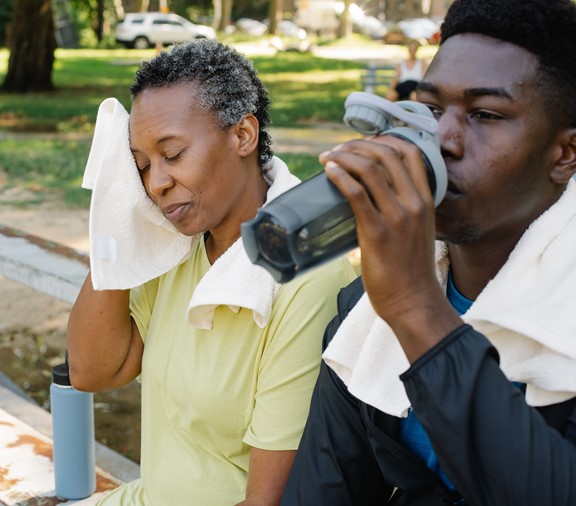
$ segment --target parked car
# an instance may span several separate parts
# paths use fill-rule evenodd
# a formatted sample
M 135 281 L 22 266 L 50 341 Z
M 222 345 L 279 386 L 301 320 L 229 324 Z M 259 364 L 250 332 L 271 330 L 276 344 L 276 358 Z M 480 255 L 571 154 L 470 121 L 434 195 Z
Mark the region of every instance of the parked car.
M 264 23 L 254 19 L 246 18 L 239 18 L 235 24 L 235 30 L 239 32 L 248 34 L 254 36 L 262 36 L 267 32 L 268 26 Z
M 439 37 L 439 25 L 431 19 L 425 18 L 412 18 L 400 21 L 397 23 L 397 27 L 404 37 L 404 39 L 412 39 L 417 40 L 423 43 L 438 43 Z
M 300 40 L 304 40 L 307 36 L 306 30 L 297 25 L 294 21 L 283 19 L 278 21 L 277 29 L 277 33 L 279 36 L 292 38 Z M 267 29 L 269 25 L 269 20 L 265 19 L 262 23 L 266 25 Z
M 129 48 L 144 49 L 160 44 L 165 45 L 188 41 L 197 38 L 216 39 L 216 34 L 213 28 L 205 25 L 195 24 L 176 14 L 172 13 L 148 12 L 144 13 L 134 13 L 126 14 L 125 18 L 115 27 L 115 38 L 117 42 L 122 44 Z
M 367 35 L 373 39 L 377 40 L 381 40 L 388 34 L 388 29 L 384 22 L 373 16 L 364 15 L 353 20 L 353 26 L 355 31 L 362 34 Z

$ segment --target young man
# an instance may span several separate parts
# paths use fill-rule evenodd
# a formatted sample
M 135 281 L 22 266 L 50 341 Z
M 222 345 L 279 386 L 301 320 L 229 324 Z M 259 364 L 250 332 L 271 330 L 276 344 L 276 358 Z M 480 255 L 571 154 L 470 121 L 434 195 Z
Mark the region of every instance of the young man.
M 447 196 L 434 210 L 418 149 L 386 135 L 370 141 L 353 141 L 321 156 L 329 176 L 350 202 L 357 219 L 365 293 L 359 281 L 352 284 L 339 297 L 339 316 L 326 328 L 324 359 L 306 427 L 282 502 L 285 506 L 316 505 L 554 505 L 576 505 L 576 271 L 576 186 L 572 180 L 576 167 L 576 7 L 570 0 L 455 0 L 442 26 L 442 44 L 419 88 L 418 100 L 428 105 L 438 118 L 441 148 L 449 179 Z

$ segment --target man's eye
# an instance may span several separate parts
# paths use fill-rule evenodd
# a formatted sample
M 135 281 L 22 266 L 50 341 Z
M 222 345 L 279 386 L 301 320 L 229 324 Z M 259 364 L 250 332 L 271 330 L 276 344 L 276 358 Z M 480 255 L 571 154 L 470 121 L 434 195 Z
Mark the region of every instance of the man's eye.
M 149 169 L 150 168 L 150 164 L 144 165 L 146 166 L 140 167 L 137 163 L 137 168 L 139 172 L 141 175 L 146 173 Z
M 442 114 L 442 110 L 439 108 L 433 105 L 429 104 L 425 104 L 432 113 L 435 118 L 438 119 Z
M 482 120 L 499 120 L 503 119 L 502 116 L 488 111 L 477 111 L 472 114 L 474 118 Z

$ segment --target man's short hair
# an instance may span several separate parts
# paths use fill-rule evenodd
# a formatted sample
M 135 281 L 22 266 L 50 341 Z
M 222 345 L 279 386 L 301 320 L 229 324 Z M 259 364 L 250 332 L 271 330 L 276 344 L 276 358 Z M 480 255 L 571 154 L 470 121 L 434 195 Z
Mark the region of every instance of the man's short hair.
M 445 20 L 441 27 L 441 44 L 454 35 L 466 33 L 476 33 L 514 44 L 527 50 L 536 56 L 540 64 L 540 83 L 550 118 L 555 118 L 561 126 L 576 126 L 576 5 L 570 0 L 455 0 L 448 10 Z

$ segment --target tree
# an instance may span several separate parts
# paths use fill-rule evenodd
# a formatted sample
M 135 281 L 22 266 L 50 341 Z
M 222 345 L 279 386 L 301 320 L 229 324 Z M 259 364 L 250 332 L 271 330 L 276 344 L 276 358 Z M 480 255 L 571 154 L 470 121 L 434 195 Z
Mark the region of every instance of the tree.
M 337 38 L 344 38 L 349 37 L 352 33 L 352 24 L 350 14 L 350 10 L 351 0 L 344 0 L 343 5 L 343 10 L 339 17 L 339 23 L 337 31 Z
M 51 91 L 54 87 L 52 81 L 52 70 L 55 57 L 56 41 L 54 33 L 54 25 L 51 4 L 51 0 L 19 0 L 14 2 L 9 44 L 10 55 L 7 74 L 0 90 L 4 92 L 22 93 L 44 91 Z
M 6 28 L 9 22 L 12 17 L 12 8 L 13 0 L 0 0 L 0 46 L 4 45 L 6 41 Z
M 282 19 L 283 8 L 283 4 L 282 0 L 270 0 L 268 11 L 269 26 L 268 27 L 268 34 L 275 35 L 277 31 L 278 22 Z
M 231 20 L 233 4 L 233 0 L 214 0 L 214 25 L 215 29 L 221 32 L 224 32 L 229 24 L 231 24 Z

